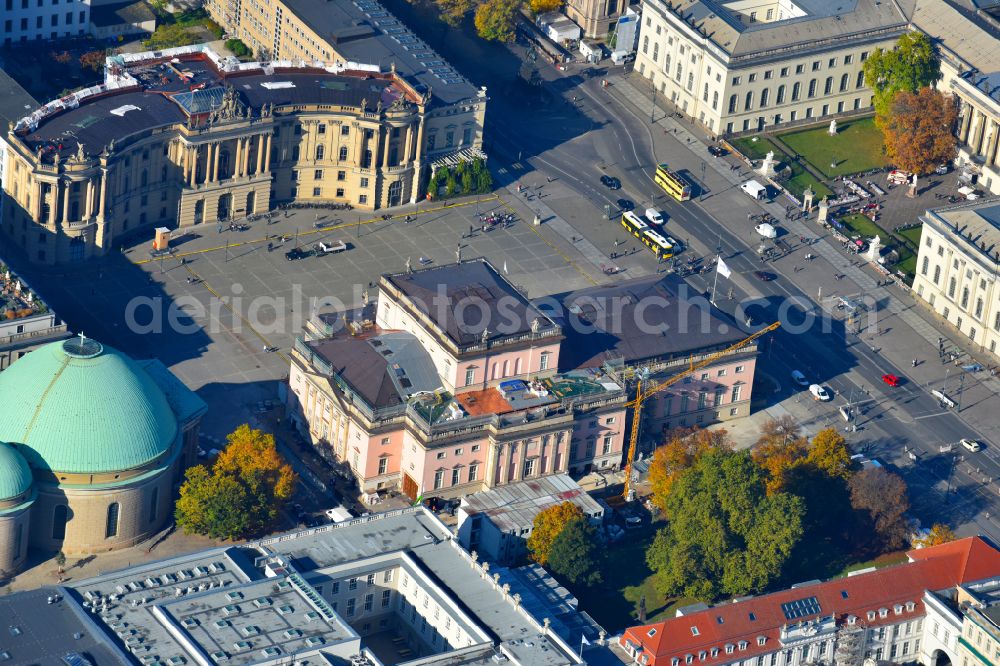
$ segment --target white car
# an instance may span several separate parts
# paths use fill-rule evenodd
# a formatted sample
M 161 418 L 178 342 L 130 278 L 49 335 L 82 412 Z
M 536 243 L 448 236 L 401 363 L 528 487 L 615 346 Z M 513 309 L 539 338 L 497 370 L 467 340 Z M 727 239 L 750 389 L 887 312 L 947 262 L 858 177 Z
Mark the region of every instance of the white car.
M 776 238 L 777 234 L 777 231 L 774 226 L 768 223 L 761 223 L 756 225 L 755 230 L 759 235 L 765 238 L 772 239 Z
M 831 398 L 829 391 L 824 387 L 818 384 L 813 384 L 809 386 L 809 390 L 816 401 L 829 401 Z
M 653 208 L 647 208 L 645 212 L 645 217 L 653 224 L 658 226 L 663 225 L 665 221 L 664 217 L 661 212 Z
M 972 452 L 977 452 L 982 449 L 982 445 L 976 440 L 963 438 L 964 439 L 959 440 L 963 447 Z
M 807 387 L 811 384 L 806 378 L 803 373 L 797 370 L 793 370 L 791 373 L 791 377 L 796 384 L 802 387 Z
M 326 510 L 325 515 L 331 523 L 337 523 L 351 520 L 354 516 L 349 509 L 342 506 L 338 506 Z

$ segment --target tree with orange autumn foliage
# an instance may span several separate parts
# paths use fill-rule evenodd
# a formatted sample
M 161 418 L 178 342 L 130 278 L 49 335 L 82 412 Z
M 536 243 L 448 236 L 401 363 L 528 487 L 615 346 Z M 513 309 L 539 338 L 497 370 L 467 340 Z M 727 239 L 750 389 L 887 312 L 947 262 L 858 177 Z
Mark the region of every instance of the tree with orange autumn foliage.
M 548 507 L 537 514 L 533 522 L 533 529 L 527 541 L 527 547 L 532 560 L 544 566 L 548 561 L 550 552 L 556 540 L 570 522 L 583 519 L 584 515 L 582 509 L 572 502 L 567 501 Z
M 203 464 L 188 469 L 175 508 L 175 520 L 186 532 L 204 534 L 215 538 L 237 539 L 260 535 L 273 524 L 283 503 L 292 495 L 298 477 L 277 452 L 273 436 L 244 424 L 227 436 L 228 445 L 219 455 L 210 470 Z
M 881 119 L 886 152 L 890 161 L 901 169 L 920 174 L 929 173 L 937 166 L 955 159 L 956 141 L 952 131 L 957 119 L 957 109 L 954 99 L 933 88 L 925 87 L 914 93 L 903 91 L 897 93 L 890 106 L 888 114 Z
M 653 503 L 662 510 L 666 510 L 667 502 L 673 483 L 682 472 L 688 469 L 708 450 L 729 450 L 733 448 L 725 429 L 710 430 L 694 429 L 679 429 L 672 431 L 670 439 L 655 450 L 649 470 L 649 482 L 651 487 Z

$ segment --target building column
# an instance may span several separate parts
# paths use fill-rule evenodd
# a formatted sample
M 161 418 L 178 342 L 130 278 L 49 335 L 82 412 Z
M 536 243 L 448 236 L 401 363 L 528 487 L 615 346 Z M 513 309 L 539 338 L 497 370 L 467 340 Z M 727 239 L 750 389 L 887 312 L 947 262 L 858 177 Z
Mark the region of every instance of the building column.
M 34 204 L 32 214 L 33 219 L 41 222 L 41 212 L 43 203 L 42 200 L 42 183 L 36 178 L 33 183 L 34 194 L 33 198 Z
M 265 147 L 265 138 L 263 134 L 259 134 L 258 137 L 257 145 L 258 143 L 255 175 L 259 175 L 262 171 Z
M 364 142 L 365 128 L 358 126 L 356 134 L 357 134 L 355 144 L 356 144 L 355 151 L 355 163 L 360 167 L 362 164 L 364 153 L 364 148 L 365 140 Z
M 982 152 L 982 144 L 985 132 L 986 116 L 980 112 L 976 111 L 977 119 L 972 139 L 970 143 L 971 151 L 972 155 L 979 156 Z
M 389 167 L 389 159 L 391 139 L 391 128 L 387 126 L 384 129 L 384 135 L 383 144 L 381 148 L 382 152 L 382 166 L 384 169 Z
M 425 121 L 423 116 L 421 116 L 419 122 L 413 154 L 413 180 L 411 190 L 411 204 L 416 203 L 419 192 L 419 183 L 421 175 L 421 169 L 422 153 L 424 138 Z
M 243 161 L 241 171 L 241 175 L 245 177 L 249 175 L 250 165 L 250 156 L 252 141 L 252 137 L 244 137 Z
M 67 181 L 64 189 L 63 206 L 63 210 L 61 223 L 64 224 L 69 221 L 69 203 L 71 192 L 71 183 Z
M 994 120 L 992 123 L 992 133 L 986 153 L 986 165 L 994 165 L 998 163 L 998 157 L 997 153 L 998 143 L 998 139 L 1000 139 L 1000 120 Z
M 190 187 L 194 187 L 196 184 L 198 163 L 200 156 L 200 146 L 194 146 L 189 150 L 190 160 L 190 170 L 188 178 Z
M 214 155 L 212 169 L 212 182 L 218 182 L 219 178 L 219 166 L 221 151 L 221 142 L 214 143 Z
M 106 213 L 107 176 L 107 169 L 102 169 L 98 213 L 98 221 L 103 223 Z
M 239 178 L 242 174 L 243 143 L 243 138 L 236 138 L 235 158 L 233 168 L 233 172 L 234 178 Z
M 86 185 L 86 195 L 82 218 L 85 219 L 89 219 L 92 215 L 94 187 L 93 178 L 88 178 Z
M 960 143 L 967 145 L 971 124 L 972 116 L 974 112 L 972 105 L 967 102 L 963 101 L 963 105 L 965 106 L 965 112 L 962 119 L 962 124 L 958 136 Z
M 60 185 L 61 181 L 57 178 L 50 188 L 51 196 L 49 211 L 49 217 L 48 224 L 55 227 L 57 211 L 60 203 Z
M 270 167 L 272 147 L 272 134 L 266 134 L 266 146 L 264 156 L 264 172 L 270 172 Z
M 409 164 L 410 157 L 412 149 L 413 129 L 412 124 L 407 124 L 405 132 L 405 140 L 403 143 L 403 150 L 400 161 L 401 166 Z

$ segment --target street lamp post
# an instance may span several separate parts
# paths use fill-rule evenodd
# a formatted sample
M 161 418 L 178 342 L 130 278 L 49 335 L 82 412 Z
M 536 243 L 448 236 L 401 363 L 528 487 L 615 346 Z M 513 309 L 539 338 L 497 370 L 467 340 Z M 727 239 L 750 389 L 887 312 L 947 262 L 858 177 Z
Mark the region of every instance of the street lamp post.
M 651 109 L 650 120 L 651 124 L 655 123 L 656 98 L 656 94 L 655 83 L 652 76 L 650 80 L 651 98 Z
M 705 188 L 706 168 L 706 162 L 702 160 L 700 165 L 701 173 L 701 188 L 699 200 L 704 202 L 706 186 Z

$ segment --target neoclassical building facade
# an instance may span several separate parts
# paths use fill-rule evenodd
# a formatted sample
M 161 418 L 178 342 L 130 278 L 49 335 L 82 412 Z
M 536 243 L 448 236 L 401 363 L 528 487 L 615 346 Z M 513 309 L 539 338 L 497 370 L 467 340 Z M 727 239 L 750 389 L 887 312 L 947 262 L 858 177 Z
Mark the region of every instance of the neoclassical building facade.
M 55 264 L 104 255 L 124 236 L 162 226 L 187 227 L 266 211 L 279 201 L 348 203 L 367 210 L 417 201 L 433 160 L 476 155 L 482 138 L 475 124 L 439 110 L 429 88 L 413 84 L 390 67 L 388 71 L 285 62 L 240 64 L 201 46 L 109 58 L 104 83 L 52 102 L 15 124 L 8 134 L 3 235 L 36 263 Z M 467 108 L 484 104 L 484 97 L 468 101 Z
M 137 361 L 96 341 L 80 337 L 52 343 L 25 355 L 0 375 L 0 531 L 0 570 L 12 573 L 24 566 L 29 546 L 47 552 L 61 550 L 69 555 L 85 555 L 131 546 L 157 533 L 171 519 L 174 491 L 185 467 L 196 461 L 198 427 L 207 406 L 157 361 Z

